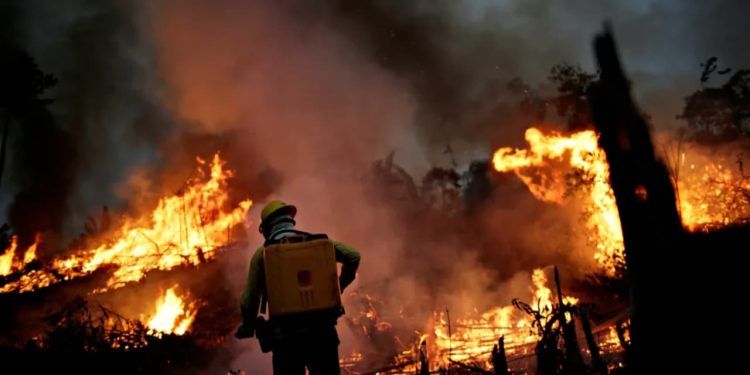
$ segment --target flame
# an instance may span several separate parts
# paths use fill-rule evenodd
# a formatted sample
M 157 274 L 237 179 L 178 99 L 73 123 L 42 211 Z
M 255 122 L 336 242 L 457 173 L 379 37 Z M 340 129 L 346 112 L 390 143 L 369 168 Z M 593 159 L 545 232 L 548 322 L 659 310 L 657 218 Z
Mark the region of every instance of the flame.
M 198 158 L 198 177 L 189 180 L 181 193 L 161 198 L 151 214 L 141 219 L 126 219 L 115 233 L 114 237 L 97 247 L 83 250 L 61 259 L 56 259 L 46 269 L 27 272 L 16 281 L 0 287 L 0 293 L 33 291 L 62 281 L 85 276 L 104 267 L 112 267 L 113 271 L 105 286 L 95 291 L 100 292 L 121 287 L 129 283 L 139 281 L 150 270 L 169 270 L 177 266 L 200 264 L 215 257 L 219 249 L 231 241 L 231 229 L 241 223 L 252 204 L 250 199 L 243 200 L 234 209 L 226 210 L 228 199 L 227 184 L 233 173 L 223 168 L 225 164 L 216 153 L 210 164 Z
M 555 132 L 544 133 L 533 127 L 525 131 L 525 138 L 529 145 L 529 149 L 515 149 L 504 147 L 497 150 L 493 157 L 494 168 L 500 172 L 513 172 L 522 180 L 537 199 L 558 204 L 564 204 L 570 194 L 566 178 L 571 174 L 580 176 L 585 183 L 586 194 L 582 198 L 584 218 L 588 240 L 595 248 L 595 260 L 610 275 L 615 273 L 618 263 L 623 259 L 622 255 L 624 246 L 619 217 L 613 192 L 609 184 L 609 168 L 604 151 L 598 147 L 598 136 L 594 131 L 588 130 L 574 133 L 568 136 Z
M 698 152 L 688 155 L 682 153 L 679 162 L 679 179 L 675 177 L 679 202 L 679 207 L 684 226 L 690 231 L 705 230 L 737 222 L 746 221 L 750 218 L 750 178 L 743 176 L 743 170 L 727 167 L 735 162 L 712 156 L 710 161 Z
M 186 303 L 184 298 L 182 298 L 175 293 L 178 285 L 174 285 L 161 295 L 157 301 L 155 313 L 148 321 L 147 325 L 149 332 L 155 335 L 168 334 L 183 335 L 187 332 L 194 320 L 197 313 L 197 309 L 194 302 Z
M 14 259 L 18 241 L 17 236 L 12 236 L 10 244 L 0 256 L 0 276 L 7 276 L 13 272 L 14 264 Z
M 16 252 L 18 248 L 18 237 L 14 235 L 11 238 L 10 244 L 0 256 L 0 276 L 6 276 L 23 269 L 28 264 L 36 259 L 36 250 L 41 241 L 41 236 L 38 232 L 35 237 L 35 242 L 26 249 L 23 256 L 16 260 Z
M 580 177 L 579 187 L 583 187 L 582 207 L 588 241 L 595 247 L 594 258 L 607 274 L 613 275 L 623 260 L 623 240 L 619 218 L 613 192 L 609 184 L 609 168 L 604 151 L 598 145 L 598 136 L 593 130 L 579 131 L 566 136 L 556 132 L 545 133 L 533 127 L 526 130 L 525 137 L 529 145 L 529 149 L 515 149 L 504 147 L 497 150 L 493 157 L 493 165 L 498 172 L 513 172 L 522 180 L 537 199 L 558 204 L 565 204 L 571 198 L 568 176 L 572 175 Z M 742 161 L 715 160 L 715 155 L 704 156 L 696 148 L 690 156 L 684 152 L 680 154 L 673 175 L 683 226 L 692 231 L 725 225 L 750 219 L 750 178 L 744 176 Z M 727 167 L 733 163 L 740 164 L 738 169 Z
M 33 244 L 27 248 L 26 252 L 24 253 L 23 260 L 23 265 L 24 265 L 28 264 L 37 259 L 36 251 L 38 246 L 41 242 L 41 235 L 42 234 L 38 233 L 35 236 L 35 240 Z

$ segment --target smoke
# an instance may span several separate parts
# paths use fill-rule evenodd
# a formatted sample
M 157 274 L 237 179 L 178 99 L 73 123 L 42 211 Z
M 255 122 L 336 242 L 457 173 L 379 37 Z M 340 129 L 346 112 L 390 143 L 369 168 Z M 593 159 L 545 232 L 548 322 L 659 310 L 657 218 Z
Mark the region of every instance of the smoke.
M 370 162 L 396 148 L 396 159 L 419 177 L 426 164 L 445 165 L 444 145 L 451 144 L 458 152 L 460 163 L 499 144 L 515 144 L 529 121 L 520 117 L 506 83 L 516 76 L 532 82 L 542 81 L 551 65 L 561 61 L 578 63 L 591 70 L 589 39 L 605 19 L 611 19 L 624 47 L 622 53 L 635 82 L 634 87 L 645 108 L 663 126 L 669 126 L 682 100 L 678 92 L 687 92 L 699 63 L 711 52 L 695 47 L 703 42 L 691 38 L 691 17 L 682 17 L 684 6 L 643 2 L 551 5 L 540 1 L 494 3 L 462 2 L 333 1 L 316 5 L 292 1 L 270 4 L 224 1 L 212 2 L 164 2 L 153 18 L 161 72 L 172 91 L 169 104 L 178 117 L 199 129 L 233 133 L 231 158 L 247 181 L 264 182 L 259 176 L 268 171 L 279 177 L 277 187 L 265 191 L 299 205 L 301 229 L 326 232 L 363 250 L 363 264 L 358 287 L 378 291 L 379 296 L 423 319 L 434 308 L 468 309 L 481 304 L 505 304 L 513 296 L 523 297 L 523 288 L 497 285 L 521 271 L 551 263 L 579 265 L 590 262 L 590 254 L 578 254 L 580 238 L 575 238 L 569 214 L 536 203 L 521 189 L 507 191 L 501 202 L 490 203 L 481 218 L 457 229 L 437 226 L 433 217 L 403 214 L 363 189 L 361 177 L 367 173 Z M 244 273 L 233 269 L 228 280 L 241 289 Z M 239 364 L 256 364 L 256 357 L 242 357 Z
M 519 280 L 527 280 L 528 269 L 553 263 L 586 264 L 574 236 L 569 213 L 538 203 L 520 186 L 507 181 L 474 217 L 460 222 L 423 211 L 413 212 L 378 195 L 368 186 L 372 162 L 395 150 L 396 161 L 417 177 L 431 166 L 451 163 L 444 146 L 450 144 L 460 165 L 488 155 L 495 146 L 518 144 L 530 120 L 519 114 L 516 96 L 506 86 L 515 76 L 532 83 L 543 82 L 551 66 L 563 60 L 592 70 L 589 41 L 604 19 L 611 19 L 638 99 L 659 127 L 673 127 L 684 95 L 697 85 L 700 62 L 713 54 L 735 67 L 750 66 L 750 56 L 741 44 L 745 33 L 740 2 L 725 1 L 702 5 L 641 0 L 614 2 L 571 1 L 562 5 L 540 0 L 488 1 L 286 1 L 272 2 L 175 0 L 133 3 L 85 0 L 65 1 L 15 1 L 16 17 L 12 27 L 20 43 L 36 59 L 42 69 L 60 78 L 50 108 L 60 129 L 70 136 L 75 169 L 60 171 L 69 191 L 51 181 L 40 185 L 44 192 L 60 188 L 58 199 L 71 208 L 55 219 L 70 236 L 98 205 L 142 206 L 136 200 L 155 187 L 144 182 L 157 178 L 156 186 L 179 186 L 194 157 L 220 150 L 236 173 L 237 196 L 249 195 L 260 207 L 265 199 L 280 198 L 298 205 L 300 229 L 327 233 L 362 250 L 362 270 L 354 288 L 378 291 L 379 297 L 394 302 L 390 312 L 396 317 L 402 304 L 411 314 L 424 319 L 434 308 L 469 309 L 482 304 L 502 305 L 528 292 Z M 225 265 L 226 282 L 240 295 L 253 246 Z M 232 343 L 254 354 L 238 359 L 233 367 L 256 368 L 261 363 L 255 343 Z M 20 176 L 21 167 L 14 167 L 10 175 Z
M 45 95 L 55 100 L 49 106 L 56 127 L 67 135 L 68 148 L 65 152 L 51 153 L 47 145 L 38 151 L 39 166 L 51 166 L 57 177 L 33 182 L 41 195 L 53 196 L 59 213 L 51 234 L 69 238 L 79 232 L 86 217 L 103 205 L 121 207 L 127 202 L 117 195 L 117 188 L 133 168 L 146 164 L 153 165 L 159 161 L 160 142 L 175 129 L 169 114 L 162 108 L 159 78 L 156 71 L 149 36 L 143 34 L 139 18 L 145 6 L 125 3 L 80 0 L 67 2 L 45 1 L 17 1 L 14 5 L 18 11 L 16 19 L 16 43 L 33 57 L 44 72 L 55 76 L 59 82 Z M 11 181 L 18 181 L 36 168 L 18 163 L 9 173 Z M 16 198 L 19 215 L 34 220 L 39 211 L 20 203 Z M 31 145 L 41 134 L 26 134 L 28 128 L 18 127 L 19 137 L 28 136 Z M 54 168 L 59 162 L 67 162 L 72 168 Z M 50 142 L 51 146 L 64 147 L 59 140 Z M 24 226 L 11 216 L 13 227 Z M 15 228 L 23 233 L 25 228 Z

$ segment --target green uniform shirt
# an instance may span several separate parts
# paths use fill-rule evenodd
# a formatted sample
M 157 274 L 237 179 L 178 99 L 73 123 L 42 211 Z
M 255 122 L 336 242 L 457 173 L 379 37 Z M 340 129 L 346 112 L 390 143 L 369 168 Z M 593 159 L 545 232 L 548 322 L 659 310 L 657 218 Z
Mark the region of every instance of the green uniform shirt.
M 263 260 L 264 247 L 260 246 L 255 252 L 251 260 L 247 281 L 240 303 L 243 319 L 247 322 L 251 322 L 257 316 L 260 305 L 260 299 L 265 287 Z M 337 241 L 333 241 L 334 245 L 336 261 L 342 264 L 341 273 L 339 277 L 340 288 L 342 292 L 355 278 L 360 259 L 360 253 L 352 247 Z

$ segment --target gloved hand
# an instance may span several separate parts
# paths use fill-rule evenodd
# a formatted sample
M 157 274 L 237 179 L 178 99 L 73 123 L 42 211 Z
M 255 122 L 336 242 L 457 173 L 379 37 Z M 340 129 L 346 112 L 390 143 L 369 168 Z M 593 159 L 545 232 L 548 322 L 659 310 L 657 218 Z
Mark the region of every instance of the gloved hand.
M 235 337 L 238 339 L 241 339 L 253 337 L 255 332 L 254 333 L 255 329 L 253 325 L 246 322 L 243 322 L 240 326 L 235 333 Z

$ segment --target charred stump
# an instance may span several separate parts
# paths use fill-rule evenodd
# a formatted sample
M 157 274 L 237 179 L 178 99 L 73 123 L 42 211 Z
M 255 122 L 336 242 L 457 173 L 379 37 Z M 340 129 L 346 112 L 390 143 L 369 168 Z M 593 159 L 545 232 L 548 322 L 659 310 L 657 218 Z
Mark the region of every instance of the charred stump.
M 497 344 L 493 347 L 492 352 L 491 358 L 495 375 L 510 375 L 508 368 L 507 360 L 505 350 L 504 340 L 504 336 L 501 336 L 499 339 Z
M 648 125 L 630 95 L 630 83 L 624 75 L 612 33 L 608 30 L 595 38 L 594 47 L 596 60 L 601 73 L 600 81 L 592 88 L 589 99 L 592 109 L 595 125 L 600 134 L 600 146 L 605 150 L 610 169 L 610 180 L 619 213 L 625 247 L 626 275 L 630 283 L 631 321 L 630 330 L 631 348 L 627 366 L 630 373 L 685 373 L 687 363 L 678 359 L 690 352 L 686 332 L 692 331 L 687 314 L 676 311 L 688 311 L 683 265 L 686 254 L 684 250 L 684 233 L 676 202 L 675 191 L 666 165 L 655 156 Z
M 595 373 L 603 375 L 607 374 L 607 367 L 601 356 L 599 347 L 594 337 L 592 330 L 589 316 L 590 310 L 590 306 L 582 306 L 578 308 L 579 316 L 586 341 L 591 357 L 591 364 Z

